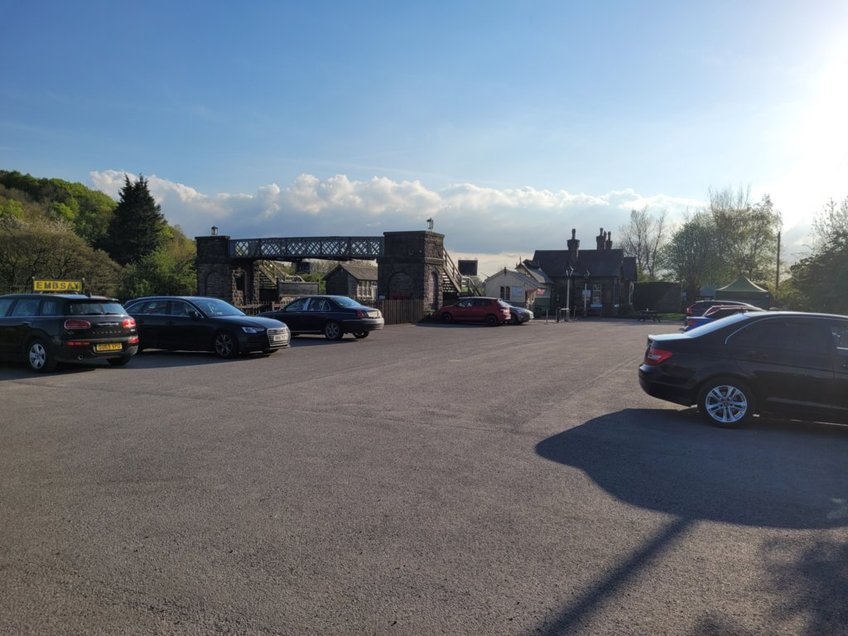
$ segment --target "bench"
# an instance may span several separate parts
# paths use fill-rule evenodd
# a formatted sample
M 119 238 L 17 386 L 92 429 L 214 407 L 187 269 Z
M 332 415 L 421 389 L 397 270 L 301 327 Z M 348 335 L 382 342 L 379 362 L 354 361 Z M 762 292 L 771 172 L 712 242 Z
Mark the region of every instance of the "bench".
M 660 322 L 660 317 L 658 311 L 648 310 L 648 309 L 639 311 L 638 320 L 641 322 L 645 322 L 649 321 L 654 322 Z

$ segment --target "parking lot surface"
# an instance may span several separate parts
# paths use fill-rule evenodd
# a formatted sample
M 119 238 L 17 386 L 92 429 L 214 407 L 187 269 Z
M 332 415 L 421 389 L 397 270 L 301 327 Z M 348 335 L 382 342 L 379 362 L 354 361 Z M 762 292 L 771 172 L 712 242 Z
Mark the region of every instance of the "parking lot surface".
M 553 324 L 538 320 L 523 326 L 398 325 L 363 340 L 298 337 L 288 351 L 227 361 L 205 354 L 145 352 L 124 368 L 68 369 L 41 376 L 9 363 L 0 366 L 0 634 L 183 634 L 845 634 L 848 618 L 844 595 L 848 585 L 848 427 L 758 419 L 743 431 L 709 428 L 694 411 L 651 399 L 638 386 L 636 371 L 649 333 L 677 330 L 678 325 L 600 319 Z

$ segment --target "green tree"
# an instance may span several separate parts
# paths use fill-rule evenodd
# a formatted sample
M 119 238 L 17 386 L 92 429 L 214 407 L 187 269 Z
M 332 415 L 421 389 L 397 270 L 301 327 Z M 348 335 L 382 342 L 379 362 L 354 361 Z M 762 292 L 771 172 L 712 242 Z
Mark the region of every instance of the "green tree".
M 697 299 L 702 285 L 714 282 L 713 276 L 719 265 L 717 255 L 717 233 L 713 217 L 708 211 L 699 211 L 686 220 L 660 252 L 659 259 L 662 267 L 668 271 L 675 280 L 679 281 L 690 300 Z
M 190 295 L 195 293 L 197 284 L 195 267 L 196 249 L 194 241 L 187 238 L 178 227 L 168 227 L 165 232 L 165 239 L 161 247 L 154 252 L 125 267 L 122 275 L 119 296 L 124 299 L 153 294 Z
M 120 268 L 103 252 L 90 247 L 76 234 L 68 223 L 42 220 L 29 222 L 9 217 L 0 218 L 0 289 L 7 291 L 22 291 L 31 288 L 32 278 L 85 279 L 87 291 L 114 296 L 117 290 Z
M 785 298 L 789 300 L 793 308 L 804 310 L 848 314 L 848 196 L 839 204 L 832 200 L 826 204 L 823 211 L 815 217 L 813 225 L 814 237 L 814 252 L 790 267 L 792 277 L 785 287 Z
M 123 265 L 137 262 L 156 251 L 162 244 L 165 237 L 166 222 L 161 212 L 160 206 L 156 203 L 149 191 L 147 182 L 141 175 L 134 182 L 130 180 L 129 176 L 125 176 L 125 183 L 120 193 L 120 199 L 110 222 L 106 244 L 108 253 L 117 262 Z
M 741 274 L 757 282 L 763 283 L 771 280 L 776 263 L 777 239 L 781 224 L 781 217 L 767 193 L 758 203 L 751 204 L 749 190 L 740 189 L 736 191 L 728 188 L 723 190 L 710 192 L 710 209 L 716 233 L 716 248 L 721 256 L 715 263 L 716 269 L 712 274 L 716 282 L 731 282 Z

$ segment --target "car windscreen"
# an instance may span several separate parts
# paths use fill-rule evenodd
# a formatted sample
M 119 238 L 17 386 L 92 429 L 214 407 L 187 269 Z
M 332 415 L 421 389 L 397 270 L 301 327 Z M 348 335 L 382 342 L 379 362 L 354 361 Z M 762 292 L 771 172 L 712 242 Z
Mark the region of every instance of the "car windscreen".
M 346 308 L 362 308 L 363 306 L 358 302 L 348 297 L 342 296 L 334 296 L 333 300 L 339 305 Z
M 122 315 L 127 313 L 121 304 L 116 302 L 90 301 L 75 301 L 68 304 L 68 315 Z
M 246 315 L 242 311 L 226 302 L 218 299 L 210 298 L 204 298 L 200 299 L 193 299 L 193 302 L 208 316 L 241 316 Z

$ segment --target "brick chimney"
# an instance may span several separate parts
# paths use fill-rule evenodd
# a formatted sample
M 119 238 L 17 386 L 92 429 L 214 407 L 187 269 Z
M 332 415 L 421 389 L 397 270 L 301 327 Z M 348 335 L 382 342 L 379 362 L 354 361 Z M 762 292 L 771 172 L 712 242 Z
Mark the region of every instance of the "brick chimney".
M 605 233 L 603 228 L 600 228 L 599 234 L 596 238 L 596 250 L 600 251 L 604 250 L 604 245 L 606 237 Z
M 611 237 L 611 231 L 610 231 L 606 233 L 605 249 L 607 250 L 611 250 L 613 245 Z
M 575 238 L 576 234 L 576 230 L 572 227 L 571 234 L 571 239 L 567 240 L 567 244 L 569 255 L 569 262 L 570 266 L 574 267 L 578 260 L 578 254 L 580 241 Z

